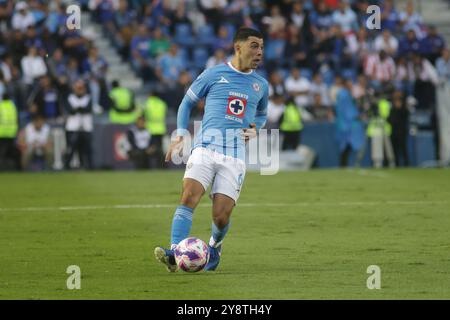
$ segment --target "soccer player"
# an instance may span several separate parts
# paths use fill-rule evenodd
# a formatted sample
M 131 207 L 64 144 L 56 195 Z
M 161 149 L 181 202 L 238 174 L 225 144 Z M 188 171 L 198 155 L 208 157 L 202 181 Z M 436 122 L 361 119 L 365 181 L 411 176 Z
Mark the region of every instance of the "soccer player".
M 245 145 L 248 140 L 256 136 L 258 130 L 265 125 L 268 99 L 268 82 L 254 71 L 262 61 L 263 51 L 263 38 L 260 32 L 249 28 L 239 28 L 233 39 L 234 55 L 231 61 L 204 70 L 190 86 L 179 107 L 177 118 L 177 136 L 170 146 L 166 156 L 166 161 L 170 161 L 173 155 L 179 155 L 183 144 L 183 137 L 187 132 L 190 113 L 200 99 L 205 98 L 205 109 L 200 131 L 196 136 L 185 170 L 180 204 L 174 213 L 171 234 L 171 249 L 159 247 L 155 248 L 155 257 L 162 263 L 166 265 L 169 273 L 177 270 L 173 250 L 180 241 L 188 237 L 191 229 L 193 212 L 208 187 L 212 184 L 210 195 L 212 202 L 212 235 L 209 242 L 210 259 L 204 270 L 212 271 L 216 269 L 220 259 L 222 243 L 230 225 L 230 217 L 240 193 L 245 174 Z

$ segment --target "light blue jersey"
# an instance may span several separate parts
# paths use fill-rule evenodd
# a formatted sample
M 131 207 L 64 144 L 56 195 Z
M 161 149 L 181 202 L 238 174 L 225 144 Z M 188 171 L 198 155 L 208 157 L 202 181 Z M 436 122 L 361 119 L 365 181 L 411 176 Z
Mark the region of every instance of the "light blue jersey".
M 204 115 L 201 125 L 201 129 L 195 137 L 193 148 L 202 146 L 227 155 L 244 160 L 245 156 L 245 142 L 242 136 L 242 129 L 249 128 L 251 123 L 255 123 L 257 131 L 264 126 L 266 120 L 268 97 L 268 82 L 254 71 L 244 73 L 237 70 L 228 62 L 216 66 L 203 71 L 192 84 L 185 96 L 178 111 L 177 124 L 177 129 L 187 129 L 189 121 L 190 112 L 200 99 L 206 98 Z

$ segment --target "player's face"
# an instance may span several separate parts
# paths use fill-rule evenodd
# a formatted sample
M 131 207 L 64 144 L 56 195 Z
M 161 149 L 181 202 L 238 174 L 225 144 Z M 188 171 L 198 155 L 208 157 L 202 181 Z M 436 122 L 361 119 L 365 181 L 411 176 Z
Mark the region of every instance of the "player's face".
M 241 57 L 242 61 L 247 68 L 252 69 L 256 69 L 262 61 L 263 55 L 263 39 L 258 38 L 251 35 L 246 41 L 242 43 L 241 50 Z

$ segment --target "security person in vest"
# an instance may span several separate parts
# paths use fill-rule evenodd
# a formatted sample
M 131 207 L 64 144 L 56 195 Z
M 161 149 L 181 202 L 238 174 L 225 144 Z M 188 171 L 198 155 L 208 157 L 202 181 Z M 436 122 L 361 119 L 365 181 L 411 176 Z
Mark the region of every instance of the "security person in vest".
M 116 124 L 125 124 L 123 125 L 131 124 L 135 122 L 137 117 L 137 114 L 134 96 L 133 92 L 129 89 L 120 86 L 119 80 L 114 80 L 112 83 L 112 88 L 109 95 L 111 106 L 109 113 L 110 122 Z
M 15 141 L 18 131 L 18 116 L 17 109 L 13 101 L 9 97 L 7 93 L 4 93 L 3 97 L 0 101 L 0 170 L 4 169 L 8 170 L 13 168 L 17 170 L 21 170 L 21 157 L 20 152 L 16 146 Z
M 301 114 L 293 99 L 289 98 L 286 104 L 286 107 L 284 112 L 280 119 L 280 130 L 283 136 L 282 150 L 296 150 L 296 149 L 300 143 L 300 133 L 303 127 L 301 118 Z
M 153 162 L 156 162 L 156 168 L 165 168 L 165 162 L 164 160 L 165 156 L 163 150 L 162 151 L 163 138 L 166 134 L 166 123 L 167 105 L 165 101 L 161 99 L 159 92 L 152 92 L 149 96 L 145 104 L 144 113 L 147 129 L 150 133 L 152 137 L 151 142 L 152 149 L 156 150 L 151 156 L 151 166 L 153 166 Z
M 391 105 L 387 98 L 387 94 L 381 92 L 380 99 L 371 107 L 371 114 L 367 129 L 367 135 L 371 140 L 371 155 L 373 164 L 375 168 L 381 168 L 383 165 L 384 156 L 386 156 L 390 167 L 395 167 L 395 162 L 393 150 L 390 138 L 392 130 L 391 124 L 387 121 L 390 115 Z

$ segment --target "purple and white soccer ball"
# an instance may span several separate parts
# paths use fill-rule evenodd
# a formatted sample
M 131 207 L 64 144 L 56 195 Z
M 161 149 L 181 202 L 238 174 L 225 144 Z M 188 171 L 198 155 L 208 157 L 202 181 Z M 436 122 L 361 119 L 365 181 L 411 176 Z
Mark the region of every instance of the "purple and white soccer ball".
M 190 237 L 181 241 L 174 250 L 174 252 L 176 263 L 180 269 L 186 272 L 196 272 L 200 271 L 205 267 L 209 260 L 209 252 L 207 244 L 199 238 Z

